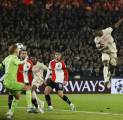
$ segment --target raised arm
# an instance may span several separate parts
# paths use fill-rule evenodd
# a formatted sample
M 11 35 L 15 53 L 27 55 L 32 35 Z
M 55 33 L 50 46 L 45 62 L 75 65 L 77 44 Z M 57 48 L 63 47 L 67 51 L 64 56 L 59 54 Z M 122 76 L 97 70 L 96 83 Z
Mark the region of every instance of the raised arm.
M 120 19 L 120 20 L 116 22 L 113 26 L 113 28 L 117 29 L 122 23 L 123 22 L 123 18 Z

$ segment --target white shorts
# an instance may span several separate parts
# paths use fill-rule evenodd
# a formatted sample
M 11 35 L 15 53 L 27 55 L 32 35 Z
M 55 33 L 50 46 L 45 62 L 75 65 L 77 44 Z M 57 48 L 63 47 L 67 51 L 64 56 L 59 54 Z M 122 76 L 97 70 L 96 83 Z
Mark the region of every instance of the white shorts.
M 110 61 L 108 62 L 115 61 L 116 63 L 117 59 L 117 53 L 102 53 L 102 61 L 106 61 L 104 60 Z
M 32 86 L 36 86 L 37 88 L 43 84 L 43 81 L 39 80 L 33 80 L 32 85 Z

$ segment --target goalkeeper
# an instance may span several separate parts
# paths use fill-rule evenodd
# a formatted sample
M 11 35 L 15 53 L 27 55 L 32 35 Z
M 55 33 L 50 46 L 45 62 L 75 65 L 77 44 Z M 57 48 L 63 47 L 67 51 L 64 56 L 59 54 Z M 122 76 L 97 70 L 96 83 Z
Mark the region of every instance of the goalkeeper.
M 13 44 L 15 45 L 11 45 L 9 48 L 9 54 L 3 61 L 0 65 L 0 69 L 3 69 L 1 68 L 5 67 L 5 71 L 4 80 L 3 84 L 4 82 L 4 87 L 6 88 L 8 92 L 12 94 L 14 97 L 13 101 L 12 102 L 11 110 L 9 111 L 12 111 L 8 113 L 10 114 L 7 114 L 7 118 L 10 119 L 12 118 L 14 112 L 20 97 L 20 91 L 24 90 L 28 90 L 32 88 L 31 87 L 27 85 L 25 85 L 21 83 L 17 82 L 17 76 L 18 66 L 19 64 L 23 64 L 27 61 L 26 60 L 22 61 L 19 60 L 17 56 L 19 55 L 19 50 L 17 46 L 18 45 Z

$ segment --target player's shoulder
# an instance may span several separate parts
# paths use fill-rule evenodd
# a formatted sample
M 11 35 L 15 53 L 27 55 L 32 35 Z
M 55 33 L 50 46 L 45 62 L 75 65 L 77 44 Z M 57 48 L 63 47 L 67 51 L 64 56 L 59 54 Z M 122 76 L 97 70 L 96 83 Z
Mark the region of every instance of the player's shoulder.
M 8 56 L 4 58 L 3 62 L 4 62 L 10 57 Z
M 66 66 L 65 62 L 66 61 L 62 60 L 59 62 L 63 65 L 61 66 Z
M 112 27 L 108 27 L 103 30 L 113 30 L 113 28 Z
M 12 59 L 17 59 L 18 57 L 14 55 L 9 55 L 4 59 L 9 59 L 14 60 Z
M 33 64 L 32 60 L 28 59 L 27 62 L 31 64 L 32 66 Z
M 112 27 L 108 27 L 102 30 L 104 34 L 105 33 L 110 33 L 114 30 L 113 29 Z
M 36 65 L 39 65 L 43 63 L 40 62 L 38 60 Z
M 59 61 L 62 63 L 65 63 L 64 60 Z
M 54 58 L 53 60 L 50 61 L 50 63 L 52 63 L 56 62 Z
M 17 59 L 19 58 L 15 55 L 9 55 L 3 60 L 5 61 L 10 60 L 11 62 L 19 60 Z
M 37 65 L 43 66 L 45 64 L 43 62 L 39 62 L 38 60 Z

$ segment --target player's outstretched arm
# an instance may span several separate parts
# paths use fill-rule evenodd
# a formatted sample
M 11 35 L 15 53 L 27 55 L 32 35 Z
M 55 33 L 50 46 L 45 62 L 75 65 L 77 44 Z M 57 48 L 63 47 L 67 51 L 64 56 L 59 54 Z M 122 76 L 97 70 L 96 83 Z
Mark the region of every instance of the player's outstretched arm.
M 122 24 L 123 20 L 123 18 L 122 18 L 117 22 L 115 23 L 113 27 L 116 29 L 117 28 Z

